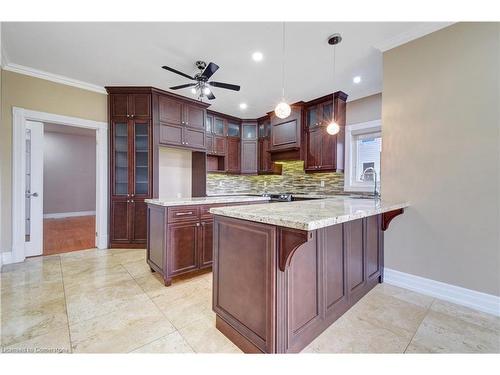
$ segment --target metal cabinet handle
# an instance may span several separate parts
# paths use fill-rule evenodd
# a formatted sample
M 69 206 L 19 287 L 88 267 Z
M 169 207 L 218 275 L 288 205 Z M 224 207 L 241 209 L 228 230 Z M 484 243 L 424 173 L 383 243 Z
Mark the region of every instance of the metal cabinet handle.
M 134 203 L 134 200 L 129 201 L 132 203 Z
M 199 227 L 200 225 L 200 223 L 195 223 L 197 224 L 195 225 Z
M 26 194 L 26 198 L 34 197 L 38 197 L 38 193 L 36 192 L 32 193 L 29 191 L 28 191 L 24 194 Z
M 179 212 L 175 214 L 176 216 L 191 215 L 194 213 L 191 211 L 189 212 Z

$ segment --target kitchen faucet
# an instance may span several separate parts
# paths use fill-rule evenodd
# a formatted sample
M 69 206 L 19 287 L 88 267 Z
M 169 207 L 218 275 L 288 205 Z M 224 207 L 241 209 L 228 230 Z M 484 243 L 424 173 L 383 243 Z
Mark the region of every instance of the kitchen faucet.
M 367 167 L 363 172 L 361 176 L 361 181 L 365 181 L 365 178 L 367 174 L 369 174 L 373 175 L 374 181 L 374 192 L 373 194 L 375 198 L 380 198 L 380 194 L 377 190 L 377 173 L 373 167 Z

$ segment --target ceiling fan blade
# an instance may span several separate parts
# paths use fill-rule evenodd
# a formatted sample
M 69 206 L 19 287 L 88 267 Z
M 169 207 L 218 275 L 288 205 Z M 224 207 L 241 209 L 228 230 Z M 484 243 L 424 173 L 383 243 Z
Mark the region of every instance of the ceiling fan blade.
M 240 86 L 226 83 L 211 81 L 213 82 L 209 82 L 209 85 L 215 87 L 227 89 L 231 90 L 238 91 L 240 90 Z
M 211 100 L 215 99 L 216 98 L 212 92 L 210 92 L 207 96 L 208 99 Z
M 189 87 L 196 86 L 196 83 L 188 83 L 190 84 L 186 84 L 170 87 L 170 89 L 175 90 Z
M 212 62 L 210 62 L 203 72 L 202 75 L 203 76 L 208 80 L 219 68 L 219 66 Z
M 162 66 L 163 69 L 167 70 L 180 75 L 192 80 L 194 80 L 194 78 L 188 75 L 173 68 L 166 66 Z

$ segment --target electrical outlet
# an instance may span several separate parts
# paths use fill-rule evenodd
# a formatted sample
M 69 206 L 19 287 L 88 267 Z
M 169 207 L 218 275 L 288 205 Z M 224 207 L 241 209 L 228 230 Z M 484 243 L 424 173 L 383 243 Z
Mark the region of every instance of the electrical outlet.
M 322 180 L 320 182 L 320 187 L 325 187 L 325 182 L 326 181 Z

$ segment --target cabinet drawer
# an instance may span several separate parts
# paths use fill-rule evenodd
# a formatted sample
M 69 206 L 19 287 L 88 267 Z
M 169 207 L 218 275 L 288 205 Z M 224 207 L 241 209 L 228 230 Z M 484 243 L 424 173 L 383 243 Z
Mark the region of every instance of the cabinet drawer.
M 168 223 L 175 222 L 194 220 L 197 220 L 199 216 L 199 207 L 195 206 L 181 206 L 177 207 L 172 207 L 168 208 Z
M 213 216 L 209 211 L 211 208 L 218 207 L 226 206 L 227 204 L 222 203 L 220 204 L 216 204 L 206 205 L 200 206 L 200 218 L 203 219 L 212 219 L 213 217 Z

